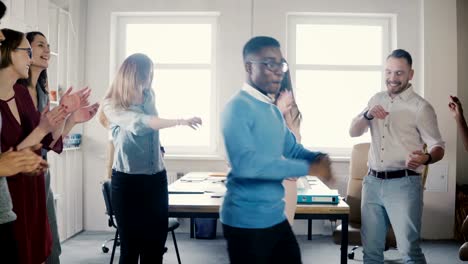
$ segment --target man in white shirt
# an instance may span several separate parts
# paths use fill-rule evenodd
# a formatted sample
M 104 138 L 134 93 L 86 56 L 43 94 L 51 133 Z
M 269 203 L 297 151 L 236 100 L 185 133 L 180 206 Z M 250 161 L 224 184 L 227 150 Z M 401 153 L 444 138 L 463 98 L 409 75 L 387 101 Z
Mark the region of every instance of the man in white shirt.
M 423 188 L 420 174 L 424 166 L 438 161 L 443 158 L 445 145 L 440 134 L 434 109 L 425 99 L 415 93 L 410 82 L 414 74 L 411 55 L 407 51 L 399 49 L 394 51 L 387 57 L 385 73 L 387 91 L 379 92 L 370 99 L 365 110 L 353 119 L 350 129 L 350 136 L 355 137 L 361 136 L 370 128 L 372 139 L 368 162 L 369 170 L 368 176 L 364 178 L 362 191 L 361 218 L 362 223 L 361 234 L 364 251 L 364 263 L 383 263 L 384 259 L 385 238 L 389 224 L 393 227 L 397 242 L 397 246 L 405 263 L 426 263 L 426 259 L 419 245 L 423 204 Z M 428 153 L 423 153 L 424 144 L 428 145 Z

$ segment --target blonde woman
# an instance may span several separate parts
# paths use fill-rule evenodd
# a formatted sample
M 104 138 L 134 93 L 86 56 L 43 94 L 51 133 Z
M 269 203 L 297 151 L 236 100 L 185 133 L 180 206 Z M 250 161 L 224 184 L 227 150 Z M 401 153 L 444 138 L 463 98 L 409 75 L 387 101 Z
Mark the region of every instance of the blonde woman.
M 168 216 L 168 201 L 167 176 L 160 149 L 159 130 L 180 125 L 188 126 L 194 129 L 201 125 L 201 119 L 197 117 L 186 119 L 164 119 L 159 117 L 155 105 L 155 96 L 152 89 L 153 69 L 153 64 L 150 58 L 143 54 L 133 54 L 124 61 L 105 97 L 103 105 L 103 111 L 109 122 L 115 148 L 112 175 L 112 201 L 119 230 L 121 245 L 120 263 L 149 263 L 161 263 L 167 234 Z
M 300 143 L 301 140 L 300 127 L 302 116 L 296 103 L 293 93 L 292 84 L 289 69 L 284 75 L 279 92 L 276 96 L 275 103 L 280 110 L 283 114 L 286 124 L 289 129 L 294 135 L 296 139 L 296 142 Z M 286 179 L 282 182 L 285 190 L 285 194 L 284 198 L 285 202 L 285 213 L 290 224 L 292 226 L 294 222 L 294 218 L 297 202 L 297 180 L 302 180 L 302 178 L 293 178 L 289 179 Z

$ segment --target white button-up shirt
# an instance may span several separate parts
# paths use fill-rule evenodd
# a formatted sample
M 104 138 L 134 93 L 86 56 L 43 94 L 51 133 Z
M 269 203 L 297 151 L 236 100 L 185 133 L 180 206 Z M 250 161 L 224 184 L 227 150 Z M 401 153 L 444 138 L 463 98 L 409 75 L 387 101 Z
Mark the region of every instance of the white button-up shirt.
M 434 146 L 445 148 L 445 144 L 441 137 L 438 126 L 436 113 L 430 103 L 413 91 L 413 87 L 411 85 L 409 88 L 392 99 L 386 91 L 378 93 L 370 99 L 368 105 L 369 109 L 376 105 L 380 105 L 390 114 L 384 119 L 379 119 L 375 118 L 370 121 L 370 126 L 372 138 L 371 148 L 369 152 L 369 167 L 374 170 L 379 171 L 389 171 L 406 169 L 405 163 L 409 154 L 417 150 L 422 150 L 425 143 L 429 152 Z M 421 165 L 416 171 L 421 172 L 423 168 Z
M 273 99 L 266 95 L 262 93 L 247 83 L 244 83 L 242 87 L 242 90 L 246 92 L 250 95 L 259 100 L 266 103 L 272 104 L 274 103 Z

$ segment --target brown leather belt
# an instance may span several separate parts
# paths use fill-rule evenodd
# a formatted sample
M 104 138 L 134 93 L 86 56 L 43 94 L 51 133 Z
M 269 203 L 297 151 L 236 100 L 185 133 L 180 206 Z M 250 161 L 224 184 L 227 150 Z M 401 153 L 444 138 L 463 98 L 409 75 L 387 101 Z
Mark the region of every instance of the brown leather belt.
M 381 179 L 391 179 L 400 178 L 408 176 L 418 176 L 421 174 L 411 170 L 407 169 L 403 170 L 389 171 L 377 171 L 370 169 L 368 174 Z

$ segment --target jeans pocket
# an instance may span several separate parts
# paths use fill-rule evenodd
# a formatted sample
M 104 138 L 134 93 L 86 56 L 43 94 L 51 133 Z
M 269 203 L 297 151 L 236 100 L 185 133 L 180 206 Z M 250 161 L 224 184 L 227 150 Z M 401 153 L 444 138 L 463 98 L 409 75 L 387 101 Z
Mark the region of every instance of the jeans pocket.
M 421 176 L 408 176 L 406 177 L 407 179 L 408 185 L 412 187 L 410 188 L 413 189 L 415 191 L 421 191 L 422 189 L 422 181 Z
M 364 176 L 362 184 L 364 185 L 368 183 L 370 181 L 368 180 L 372 180 L 369 178 L 373 176 L 367 175 L 365 176 Z
M 408 176 L 408 177 L 413 184 L 421 184 L 422 182 L 421 176 Z

